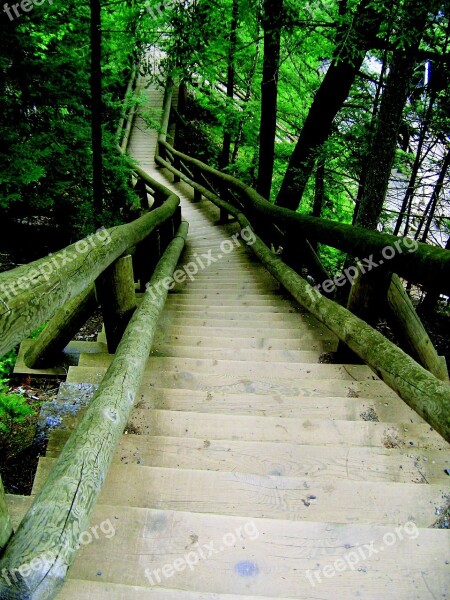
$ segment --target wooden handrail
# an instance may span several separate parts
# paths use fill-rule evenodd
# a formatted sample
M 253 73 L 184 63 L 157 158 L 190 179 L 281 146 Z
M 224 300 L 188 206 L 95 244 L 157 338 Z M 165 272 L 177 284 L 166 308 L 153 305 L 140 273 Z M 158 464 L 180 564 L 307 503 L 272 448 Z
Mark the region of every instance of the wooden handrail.
M 176 150 L 162 139 L 159 144 L 174 156 L 232 187 L 242 195 L 249 213 L 248 218 L 252 223 L 252 215 L 256 214 L 266 218 L 268 222 L 274 222 L 281 226 L 286 234 L 298 239 L 307 239 L 312 242 L 318 242 L 335 248 L 360 258 L 369 258 L 372 254 L 378 262 L 382 259 L 382 251 L 388 247 L 395 249 L 396 254 L 389 262 L 389 270 L 413 282 L 420 283 L 429 288 L 434 289 L 438 288 L 441 292 L 450 295 L 450 251 L 418 242 L 416 251 L 412 252 L 411 240 L 395 236 L 305 215 L 301 215 L 290 210 L 273 205 L 246 184 L 231 176 L 221 172 L 198 160 Z M 159 164 L 168 168 L 175 172 L 169 162 L 160 156 L 156 159 Z
M 84 239 L 52 255 L 0 275 L 0 356 L 14 347 L 44 322 L 53 316 L 57 310 L 92 284 L 103 271 L 131 247 L 144 240 L 159 226 L 174 215 L 179 205 L 180 199 L 158 183 L 152 182 L 155 188 L 166 195 L 164 204 L 131 223 L 114 227 Z
M 67 571 L 77 552 L 80 536 L 88 528 L 91 516 L 108 470 L 127 422 L 143 377 L 160 316 L 169 291 L 160 282 L 173 275 L 186 240 L 188 229 L 187 223 L 183 222 L 159 263 L 149 284 L 153 293 L 144 295 L 143 301 L 134 314 L 118 347 L 114 359 L 80 423 L 67 442 L 51 472 L 7 548 L 4 556 L 0 563 L 0 598 L 53 598 L 63 584 Z M 17 582 L 11 587 L 1 581 L 1 574 L 13 572 L 18 575 Z M 20 575 L 16 572 L 23 564 L 24 568 Z M 40 567 L 29 569 L 31 563 Z

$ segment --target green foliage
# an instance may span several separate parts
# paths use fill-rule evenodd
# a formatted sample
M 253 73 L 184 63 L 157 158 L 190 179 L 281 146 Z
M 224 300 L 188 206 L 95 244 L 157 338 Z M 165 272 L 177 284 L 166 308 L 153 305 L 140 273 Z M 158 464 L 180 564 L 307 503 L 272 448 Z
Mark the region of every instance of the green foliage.
M 15 363 L 17 355 L 17 350 L 13 350 L 0 358 L 0 379 L 4 384 L 5 378 L 10 376 L 13 370 Z
M 95 218 L 106 227 L 123 221 L 135 198 L 130 186 L 129 165 L 117 152 L 114 134 L 120 117 L 122 96 L 127 85 L 137 46 L 142 45 L 138 24 L 140 6 L 130 6 L 126 1 L 105 4 L 102 10 L 104 123 L 104 145 L 103 149 L 105 190 L 103 215 L 95 215 L 92 206 L 92 169 L 90 103 L 89 3 L 80 3 L 70 0 L 64 3 L 44 4 L 10 22 L 6 19 L 0 40 L 0 123 L 2 130 L 2 147 L 0 151 L 0 207 L 13 216 L 36 215 L 50 216 L 61 231 L 65 232 L 70 240 L 91 232 Z
M 34 414 L 34 410 L 29 406 L 23 396 L 16 394 L 10 394 L 4 380 L 0 380 L 0 434 L 10 436 L 17 425 L 23 425 L 26 419 Z

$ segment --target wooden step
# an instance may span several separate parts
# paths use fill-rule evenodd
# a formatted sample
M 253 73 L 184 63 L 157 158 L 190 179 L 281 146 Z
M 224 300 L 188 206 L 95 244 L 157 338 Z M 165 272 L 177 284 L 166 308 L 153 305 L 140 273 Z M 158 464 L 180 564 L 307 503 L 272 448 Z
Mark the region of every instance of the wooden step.
M 151 384 L 154 388 L 168 388 L 194 390 L 200 390 L 211 392 L 282 395 L 300 397 L 305 396 L 376 397 L 397 396 L 385 383 L 379 381 L 354 381 L 339 379 L 304 380 L 299 383 L 273 382 L 256 381 L 252 382 L 245 378 L 242 379 L 201 374 L 187 374 L 183 376 L 170 376 L 170 374 L 163 374 L 158 380 L 158 372 L 144 377 L 143 386 Z M 106 371 L 106 368 L 95 367 L 70 367 L 66 381 L 74 383 L 96 384 L 100 383 Z
M 177 308 L 166 308 L 163 313 L 163 318 L 178 318 L 226 320 L 231 323 L 238 322 L 259 321 L 261 327 L 266 322 L 271 324 L 272 326 L 276 323 L 286 323 L 299 325 L 316 326 L 322 327 L 326 329 L 322 324 L 311 316 L 298 311 L 298 312 L 291 311 L 285 312 L 261 312 L 249 311 L 245 309 L 242 310 L 238 308 L 233 312 L 225 312 L 220 309 L 209 308 L 205 307 L 203 311 L 192 309 L 185 310 Z
M 270 340 L 276 339 L 309 340 L 315 336 L 319 339 L 325 336 L 325 332 L 319 328 L 316 330 L 308 328 L 303 329 L 293 328 L 289 329 L 265 327 L 252 328 L 231 326 L 222 327 L 206 326 L 192 326 L 177 324 L 172 326 L 170 323 L 164 329 L 166 335 L 200 336 L 201 337 L 206 336 L 230 338 L 230 337 L 243 338 L 266 338 Z M 328 336 L 329 338 L 334 337 L 331 331 Z M 305 347 L 304 350 L 310 349 Z
M 268 313 L 272 314 L 302 314 L 298 307 L 288 304 L 260 306 L 249 306 L 223 305 L 219 307 L 215 306 L 206 306 L 202 303 L 198 304 L 179 304 L 173 303 L 170 305 L 166 305 L 165 312 L 179 312 L 187 315 L 190 312 L 199 312 L 203 311 L 218 312 L 231 316 L 239 314 L 240 315 L 244 315 L 256 313 L 259 315 L 263 315 Z
M 140 392 L 137 400 L 136 409 L 154 409 L 221 414 L 252 416 L 267 416 L 274 417 L 335 420 L 412 423 L 423 424 L 423 419 L 395 395 L 377 398 L 301 396 L 286 396 L 282 394 L 267 395 L 193 391 L 188 389 L 158 388 L 147 389 L 143 388 Z M 88 387 L 84 384 L 65 383 L 56 401 L 65 405 L 87 405 L 95 390 L 95 386 Z M 83 398 L 81 404 L 79 398 Z
M 237 292 L 233 290 L 227 291 L 210 291 L 205 293 L 187 288 L 182 291 L 170 291 L 167 302 L 173 301 L 187 302 L 195 300 L 201 300 L 201 303 L 207 306 L 215 303 L 220 300 L 229 305 L 243 303 L 250 304 L 255 306 L 267 304 L 272 305 L 272 303 L 277 304 L 289 303 L 291 301 L 282 293 L 252 293 L 247 291 Z
M 269 317 L 266 319 L 251 320 L 251 318 L 234 319 L 210 317 L 206 315 L 203 317 L 193 318 L 188 315 L 179 314 L 175 315 L 163 314 L 161 320 L 161 324 L 163 327 L 166 323 L 174 327 L 179 326 L 197 327 L 218 328 L 246 328 L 257 329 L 262 327 L 267 328 L 282 329 L 302 331 L 306 333 L 316 329 L 325 333 L 323 327 L 311 325 L 302 321 L 301 316 L 291 315 L 294 319 L 290 321 L 286 319 L 273 319 Z
M 98 501 L 105 504 L 113 497 L 115 503 L 121 506 L 220 514 L 220 515 L 304 521 L 343 523 L 388 525 L 399 526 L 408 521 L 414 521 L 418 527 L 429 527 L 434 523 L 438 514 L 447 507 L 446 497 L 448 490 L 446 483 L 421 485 L 401 483 L 346 481 L 325 478 L 319 481 L 308 477 L 262 476 L 237 472 L 207 471 L 115 464 L 110 467 Z M 44 457 L 40 459 L 32 493 L 37 493 L 57 460 Z
M 263 281 L 259 282 L 240 281 L 207 282 L 203 280 L 199 282 L 196 278 L 194 281 L 187 280 L 180 284 L 176 284 L 174 288 L 174 293 L 180 293 L 193 292 L 206 294 L 218 292 L 229 293 L 233 293 L 237 294 L 246 292 L 252 294 L 272 292 L 279 294 L 281 290 L 280 285 L 275 282 L 272 283 Z
M 226 306 L 243 307 L 249 306 L 256 307 L 262 307 L 267 306 L 275 309 L 296 307 L 287 300 L 280 297 L 276 297 L 271 295 L 265 299 L 260 297 L 250 298 L 243 297 L 234 299 L 229 297 L 220 298 L 220 297 L 206 299 L 201 296 L 184 297 L 180 295 L 173 294 L 168 296 L 167 303 L 167 307 L 178 306 L 190 306 L 195 305 L 199 306 L 218 307 Z
M 15 495 L 11 494 L 6 494 L 6 501 L 8 509 L 11 519 L 14 531 L 16 531 L 20 524 L 24 516 L 30 507 L 32 502 L 33 498 L 32 496 Z
M 150 357 L 147 364 L 146 380 L 151 379 L 154 373 L 160 375 L 164 373 L 183 376 L 191 373 L 205 374 L 212 377 L 222 375 L 228 377 L 246 377 L 263 381 L 281 381 L 285 382 L 310 379 L 340 379 L 352 381 L 359 381 L 368 380 L 379 381 L 379 379 L 369 367 L 360 365 L 307 364 L 284 362 L 276 363 L 276 374 L 269 373 L 266 362 L 229 360 L 177 358 L 165 357 Z M 79 366 L 109 367 L 113 359 L 113 355 L 100 353 L 94 354 L 80 354 Z
M 63 589 L 57 597 L 57 600 L 104 600 L 107 598 L 109 600 L 243 600 L 274 600 L 265 596 L 248 596 L 224 594 L 216 594 L 184 591 L 176 589 L 172 590 L 156 586 L 146 588 L 137 586 L 108 583 L 103 583 L 96 581 L 92 581 L 68 579 Z M 278 597 L 281 600 L 290 600 L 286 599 Z
M 229 360 L 249 361 L 254 360 L 272 363 L 288 361 L 295 363 L 318 363 L 321 355 L 320 350 L 312 351 L 264 350 L 241 348 L 237 349 L 231 348 L 216 348 L 214 351 L 214 357 L 218 359 Z M 153 356 L 175 357 L 196 359 L 211 358 L 211 349 L 191 346 L 169 345 L 160 345 L 151 352 Z
M 281 328 L 294 328 L 319 330 L 330 335 L 334 334 L 313 317 L 304 314 L 300 312 L 283 312 L 279 313 L 273 312 L 262 312 L 262 313 L 237 310 L 233 313 L 230 312 L 226 313 L 213 308 L 202 311 L 196 310 L 184 310 L 167 308 L 163 313 L 162 318 L 163 322 L 170 320 L 196 319 L 200 321 L 206 321 L 215 322 L 215 326 L 224 326 L 238 324 L 245 327 L 253 327 L 257 328 L 261 327 Z M 215 321 L 220 321 L 224 324 L 222 325 Z
M 423 419 L 396 395 L 388 395 L 375 399 L 351 397 L 289 396 L 282 395 L 230 394 L 218 392 L 208 392 L 169 388 L 165 389 L 160 388 L 141 392 L 139 396 L 138 408 L 156 408 L 168 410 L 222 414 L 236 414 L 252 416 L 262 416 L 283 417 L 361 421 L 397 422 L 424 423 Z
M 196 592 L 196 598 L 215 599 L 215 594 L 228 594 L 222 599 L 258 597 L 309 599 L 314 598 L 364 600 L 444 598 L 448 589 L 448 567 L 445 563 L 450 549 L 449 537 L 446 531 L 431 529 L 416 529 L 413 524 L 403 525 L 396 530 L 390 527 L 254 519 L 98 505 L 91 523 L 100 524 L 109 521 L 114 525 L 115 535 L 108 539 L 103 536 L 82 548 L 70 572 L 71 578 L 106 583 L 136 586 L 149 589 L 160 582 L 160 587 L 173 589 L 181 600 L 186 592 Z M 176 558 L 186 558 L 189 552 L 198 552 L 187 559 L 196 565 L 175 570 L 172 566 Z M 328 565 L 334 577 L 324 576 L 322 569 Z M 165 599 L 164 593 L 160 596 L 148 596 Z
M 193 336 L 176 334 L 172 335 L 168 334 L 160 334 L 154 343 L 153 348 L 156 350 L 173 346 L 192 346 L 200 348 L 223 349 L 235 349 L 237 353 L 242 349 L 296 351 L 300 351 L 302 346 L 308 347 L 308 351 L 330 351 L 336 348 L 337 344 L 334 340 L 330 340 L 326 338 L 310 334 L 304 336 L 301 340 L 285 339 L 258 338 L 220 337 L 207 335 L 204 330 L 202 335 Z M 98 335 L 99 339 L 106 339 L 106 337 Z
M 116 464 L 166 468 L 231 472 L 268 476 L 300 477 L 315 481 L 332 480 L 410 483 L 421 484 L 448 484 L 446 471 L 450 466 L 450 451 L 411 449 L 364 447 L 347 448 L 298 445 L 283 443 L 251 442 L 231 440 L 205 440 L 190 438 L 147 436 L 129 434 L 123 436 L 114 459 Z M 68 439 L 67 432 L 57 430 L 51 436 L 45 455 L 50 458 L 57 458 Z
M 353 421 L 236 415 L 231 415 L 184 411 L 152 410 L 136 408 L 131 415 L 128 427 L 131 433 L 169 437 L 199 438 L 204 440 L 217 439 L 218 433 L 225 439 L 247 441 L 284 442 L 305 445 L 353 447 L 358 446 L 393 448 L 446 449 L 448 445 L 439 434 L 431 430 L 427 424 L 405 422 L 398 423 L 363 421 Z M 74 427 L 79 415 L 72 420 L 70 415 L 64 422 L 69 427 Z

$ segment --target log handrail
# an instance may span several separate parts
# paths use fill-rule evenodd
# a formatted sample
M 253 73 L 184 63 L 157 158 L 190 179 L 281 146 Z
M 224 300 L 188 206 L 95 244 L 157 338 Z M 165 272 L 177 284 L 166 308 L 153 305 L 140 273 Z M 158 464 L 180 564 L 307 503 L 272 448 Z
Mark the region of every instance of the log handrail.
M 42 259 L 0 275 L 0 356 L 13 348 L 38 327 L 54 315 L 56 311 L 82 292 L 94 282 L 104 270 L 131 247 L 146 239 L 153 231 L 175 214 L 180 202 L 179 198 L 153 180 L 152 185 L 159 191 L 165 190 L 166 199 L 162 205 L 131 223 L 114 227 L 79 241 L 47 258 Z
M 80 537 L 89 526 L 91 516 L 110 465 L 134 404 L 144 373 L 157 327 L 169 290 L 160 283 L 173 275 L 184 247 L 188 229 L 187 223 L 183 222 L 159 263 L 149 284 L 154 293 L 144 295 L 143 301 L 132 317 L 110 366 L 81 421 L 67 442 L 44 484 L 7 547 L 0 564 L 0 598 L 31 599 L 52 598 L 56 595 L 64 582 L 67 571 L 78 550 Z M 14 573 L 17 580 L 11 587 L 1 577 Z M 30 568 L 31 563 L 40 567 Z
M 437 288 L 443 293 L 450 295 L 450 251 L 440 248 L 417 242 L 417 250 L 411 252 L 411 240 L 332 221 L 299 214 L 288 209 L 273 205 L 252 188 L 234 177 L 217 170 L 200 161 L 174 149 L 167 141 L 160 140 L 159 145 L 164 149 L 170 151 L 173 156 L 228 185 L 238 192 L 245 203 L 250 222 L 254 221 L 255 216 L 265 217 L 267 221 L 276 223 L 289 235 L 297 239 L 305 238 L 312 242 L 316 242 L 333 247 L 356 257 L 367 258 L 373 254 L 378 261 L 383 250 L 389 247 L 396 249 L 396 255 L 389 262 L 389 269 L 413 282 L 422 284 L 426 287 L 433 289 Z M 161 166 L 167 166 L 167 162 L 162 163 L 164 153 L 161 149 L 156 159 Z

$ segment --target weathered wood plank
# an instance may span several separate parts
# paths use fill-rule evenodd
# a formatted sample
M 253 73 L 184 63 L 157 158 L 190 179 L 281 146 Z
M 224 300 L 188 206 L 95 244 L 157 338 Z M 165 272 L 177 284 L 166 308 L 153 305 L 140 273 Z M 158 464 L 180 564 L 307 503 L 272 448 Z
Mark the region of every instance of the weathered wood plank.
M 450 541 L 447 531 L 416 528 L 414 523 L 402 524 L 399 532 L 390 526 L 351 525 L 240 518 L 167 511 L 123 508 L 115 506 L 99 506 L 95 514 L 95 523 L 100 523 L 114 515 L 115 535 L 109 540 L 94 540 L 92 544 L 84 546 L 71 572 L 71 577 L 82 578 L 98 583 L 100 571 L 102 582 L 141 586 L 140 593 L 149 593 L 152 586 L 158 583 L 155 570 L 159 569 L 160 587 L 173 589 L 173 600 L 214 600 L 217 594 L 225 594 L 222 600 L 243 600 L 248 596 L 310 600 L 314 598 L 356 600 L 379 600 L 383 598 L 398 600 L 445 598 L 448 588 L 448 566 L 445 562 L 450 550 Z M 174 558 L 183 557 L 189 552 L 199 548 L 193 544 L 193 534 L 203 551 L 203 544 L 212 544 L 216 551 L 202 560 L 198 555 L 195 567 L 174 572 L 168 579 L 160 572 L 164 565 L 173 565 Z M 226 547 L 223 540 L 235 533 L 235 543 Z M 331 566 L 333 577 L 324 576 L 324 566 Z M 353 568 L 347 567 L 346 556 L 356 560 Z M 333 568 L 339 559 L 344 561 L 344 570 Z M 359 553 L 359 549 L 366 549 L 365 559 Z M 166 600 L 165 592 L 154 597 Z M 136 594 L 130 598 L 148 598 Z
M 448 508 L 445 498 L 448 490 L 446 484 L 425 484 L 340 480 L 326 477 L 319 479 L 279 476 L 263 476 L 247 473 L 147 467 L 140 465 L 124 465 L 115 463 L 110 467 L 99 497 L 99 503 L 106 504 L 113 498 L 115 503 L 120 506 L 166 510 L 190 511 L 195 506 L 195 512 L 254 518 L 266 518 L 283 520 L 384 525 L 399 526 L 410 520 L 420 527 L 429 527 L 436 521 L 436 515 Z M 56 459 L 42 458 L 39 463 L 36 479 L 37 486 L 44 481 L 51 469 L 56 463 Z
M 309 478 L 316 480 L 380 481 L 403 482 L 420 484 L 435 483 L 447 484 L 449 478 L 445 471 L 450 467 L 450 452 L 412 448 L 350 447 L 302 445 L 284 443 L 254 442 L 231 440 L 207 440 L 191 438 L 150 436 L 128 434 L 122 437 L 114 460 L 116 464 L 128 464 L 162 468 L 236 472 L 249 474 Z M 65 432 L 55 431 L 50 438 L 46 456 L 50 458 L 57 458 L 67 440 Z
M 392 277 L 387 296 L 390 309 L 396 323 L 399 328 L 399 334 L 406 342 L 422 365 L 440 380 L 448 382 L 448 372 L 445 363 L 437 353 L 429 336 L 409 297 L 404 289 L 403 285 L 399 277 L 395 273 Z

